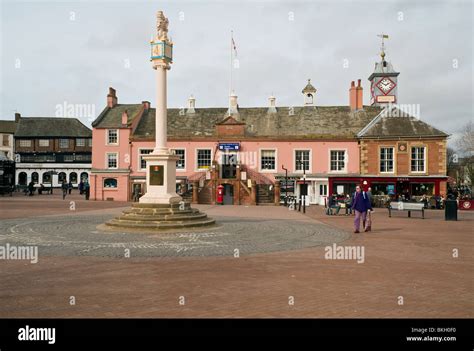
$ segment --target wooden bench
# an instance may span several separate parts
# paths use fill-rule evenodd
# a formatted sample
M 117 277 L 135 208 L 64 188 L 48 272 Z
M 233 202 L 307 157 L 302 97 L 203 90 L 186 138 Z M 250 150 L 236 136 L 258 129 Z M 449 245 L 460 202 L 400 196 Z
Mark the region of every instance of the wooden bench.
M 390 218 L 391 216 L 391 212 L 392 210 L 403 211 L 408 211 L 408 217 L 411 217 L 411 211 L 421 211 L 422 213 L 422 217 L 424 220 L 424 204 L 422 203 L 397 202 L 396 202 L 391 202 L 388 207 L 389 215 Z

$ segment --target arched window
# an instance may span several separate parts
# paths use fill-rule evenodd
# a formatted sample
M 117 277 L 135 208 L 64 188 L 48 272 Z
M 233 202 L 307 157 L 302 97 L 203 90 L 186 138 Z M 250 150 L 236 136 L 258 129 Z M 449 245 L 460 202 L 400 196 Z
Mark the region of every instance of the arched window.
M 51 174 L 49 173 L 43 173 L 42 178 L 42 183 L 51 183 Z
M 104 179 L 104 188 L 117 188 L 117 179 L 113 178 L 108 178 Z
M 82 172 L 80 176 L 80 177 L 83 182 L 87 180 L 88 180 L 88 173 L 86 172 Z
M 33 172 L 32 175 L 32 180 L 36 185 L 39 181 L 39 174 L 37 172 Z
M 64 172 L 60 172 L 58 175 L 58 182 L 61 183 L 64 181 L 62 180 L 67 180 L 66 173 Z
M 19 175 L 19 180 L 18 178 L 19 185 L 27 185 L 27 173 L 25 172 L 20 172 Z
M 77 173 L 75 172 L 71 172 L 69 176 L 69 180 L 70 182 L 75 184 L 76 182 L 77 184 Z

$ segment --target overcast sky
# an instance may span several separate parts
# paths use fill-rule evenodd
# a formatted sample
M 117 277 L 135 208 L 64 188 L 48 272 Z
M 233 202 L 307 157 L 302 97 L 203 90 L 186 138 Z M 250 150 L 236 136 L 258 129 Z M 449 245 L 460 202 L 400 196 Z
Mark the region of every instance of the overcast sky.
M 473 8 L 471 1 L 370 1 L 233 1 L 166 1 L 144 2 L 118 1 L 84 2 L 48 1 L 26 2 L 3 1 L 1 11 L 1 70 L 0 105 L 1 119 L 13 119 L 15 110 L 25 116 L 54 116 L 63 103 L 93 106 L 96 117 L 105 106 L 109 85 L 116 89 L 120 103 L 139 103 L 143 100 L 155 101 L 154 73 L 149 62 L 149 40 L 155 29 L 155 12 L 161 9 L 169 19 L 169 33 L 174 43 L 174 62 L 168 76 L 168 107 L 184 107 L 188 96 L 194 93 L 197 107 L 223 107 L 228 105 L 229 79 L 230 31 L 233 30 L 240 67 L 234 70 L 234 87 L 241 107 L 267 106 L 269 94 L 277 97 L 277 106 L 300 106 L 303 102 L 301 91 L 310 77 L 317 90 L 316 105 L 347 105 L 350 80 L 362 79 L 364 90 L 364 105 L 369 103 L 369 84 L 367 79 L 379 58 L 380 40 L 376 35 L 383 32 L 391 36 L 386 42 L 386 58 L 399 73 L 399 102 L 403 104 L 420 104 L 421 119 L 453 135 L 473 116 Z M 82 121 L 89 126 L 92 119 L 83 117 Z

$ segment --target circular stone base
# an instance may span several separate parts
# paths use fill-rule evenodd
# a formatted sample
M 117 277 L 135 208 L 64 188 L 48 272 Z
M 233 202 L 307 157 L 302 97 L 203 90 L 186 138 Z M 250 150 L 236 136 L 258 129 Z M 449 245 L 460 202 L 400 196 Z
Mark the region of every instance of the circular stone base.
M 196 209 L 191 208 L 189 203 L 175 204 L 158 204 L 136 203 L 129 209 L 124 210 L 120 216 L 105 223 L 108 226 L 120 228 L 146 229 L 149 230 L 163 230 L 211 226 L 215 224 L 215 220 L 209 217 L 205 214 Z

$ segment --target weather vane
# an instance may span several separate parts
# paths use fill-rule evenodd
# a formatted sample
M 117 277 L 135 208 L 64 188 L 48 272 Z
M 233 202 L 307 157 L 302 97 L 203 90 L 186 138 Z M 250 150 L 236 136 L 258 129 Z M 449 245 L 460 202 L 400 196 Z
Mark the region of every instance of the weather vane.
M 385 56 L 385 54 L 384 39 L 388 39 L 390 37 L 386 34 L 382 34 L 384 33 L 376 35 L 381 38 L 381 54 L 383 60 Z

